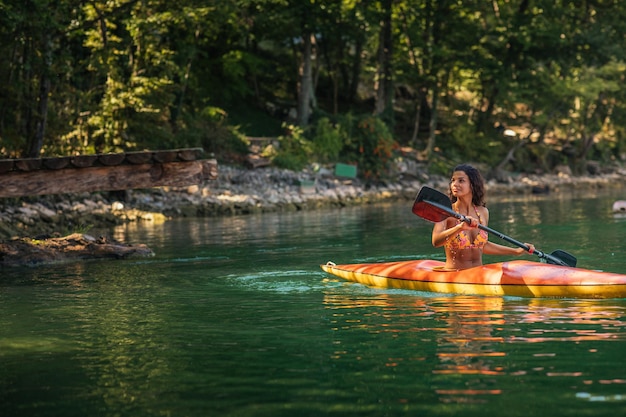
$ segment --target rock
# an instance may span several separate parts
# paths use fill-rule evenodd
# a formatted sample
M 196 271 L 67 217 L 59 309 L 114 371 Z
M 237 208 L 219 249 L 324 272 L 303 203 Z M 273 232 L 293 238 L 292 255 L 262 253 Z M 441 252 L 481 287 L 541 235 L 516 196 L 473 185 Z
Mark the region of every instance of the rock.
M 13 239 L 7 242 L 0 242 L 0 266 L 28 266 L 88 259 L 100 259 L 104 258 L 121 259 L 133 257 L 146 257 L 154 255 L 153 251 L 145 245 L 127 245 L 101 237 L 97 239 L 89 235 L 75 233 L 65 237 L 37 239 L 25 238 Z
M 622 212 L 626 212 L 626 200 L 618 200 L 616 201 L 615 201 L 612 207 L 613 212 L 617 212 L 615 213 Z
M 570 177 L 572 176 L 572 172 L 570 167 L 566 165 L 557 165 L 554 170 L 556 174 L 560 177 Z

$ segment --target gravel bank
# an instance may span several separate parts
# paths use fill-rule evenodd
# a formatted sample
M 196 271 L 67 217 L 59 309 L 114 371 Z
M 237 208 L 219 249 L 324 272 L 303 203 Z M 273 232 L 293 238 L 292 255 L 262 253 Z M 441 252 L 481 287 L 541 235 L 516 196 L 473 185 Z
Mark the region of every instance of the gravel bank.
M 176 217 L 232 216 L 266 212 L 308 210 L 398 200 L 412 201 L 423 184 L 445 191 L 448 179 L 441 176 L 429 176 L 418 166 L 405 165 L 399 168 L 396 181 L 369 186 L 358 180 L 337 178 L 329 171 L 320 169 L 295 172 L 273 168 L 265 168 L 252 170 L 229 166 L 219 166 L 219 179 L 183 189 L 164 188 L 145 190 L 131 190 L 120 193 L 97 193 L 74 195 L 62 195 L 0 200 L 0 241 L 19 237 L 58 236 L 95 229 L 103 229 L 113 225 L 139 221 L 161 222 Z M 554 193 L 578 191 L 587 192 L 608 187 L 624 187 L 626 170 L 618 169 L 600 175 L 576 177 L 567 174 L 511 177 L 507 183 L 488 181 L 489 197 L 507 195 L 516 196 L 550 192 Z

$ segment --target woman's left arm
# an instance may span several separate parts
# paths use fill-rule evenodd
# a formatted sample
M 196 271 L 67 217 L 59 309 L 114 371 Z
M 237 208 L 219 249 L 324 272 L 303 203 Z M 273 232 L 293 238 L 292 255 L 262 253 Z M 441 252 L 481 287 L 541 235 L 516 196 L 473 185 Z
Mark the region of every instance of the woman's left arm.
M 488 241 L 483 249 L 483 253 L 489 255 L 521 255 L 525 253 L 532 254 L 535 250 L 534 245 L 529 243 L 523 243 L 531 249 L 527 252 L 523 248 L 519 247 L 515 248 L 502 245 L 498 244 Z M 489 210 L 485 207 L 481 207 L 481 215 L 485 220 L 485 226 L 487 226 L 489 221 Z
M 521 255 L 525 253 L 532 253 L 534 250 L 534 245 L 527 243 L 524 244 L 529 247 L 533 251 L 526 252 L 522 247 L 515 248 L 502 245 L 491 242 L 487 242 L 483 249 L 483 253 L 489 255 Z

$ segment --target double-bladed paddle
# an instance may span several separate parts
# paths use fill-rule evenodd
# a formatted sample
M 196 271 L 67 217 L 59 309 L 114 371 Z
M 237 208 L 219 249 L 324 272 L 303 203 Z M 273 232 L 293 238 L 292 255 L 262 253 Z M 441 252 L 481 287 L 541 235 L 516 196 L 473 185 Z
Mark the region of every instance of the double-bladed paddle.
M 454 217 L 462 221 L 469 223 L 470 221 L 467 217 L 453 210 L 449 197 L 439 191 L 424 185 L 419 192 L 413 205 L 412 212 L 423 219 L 433 222 L 439 222 L 444 220 L 449 217 Z M 532 252 L 550 264 L 575 267 L 577 262 L 576 258 L 567 252 L 560 250 L 548 254 L 536 249 Z M 525 244 L 479 223 L 478 228 L 486 231 L 510 243 L 529 251 L 530 248 Z

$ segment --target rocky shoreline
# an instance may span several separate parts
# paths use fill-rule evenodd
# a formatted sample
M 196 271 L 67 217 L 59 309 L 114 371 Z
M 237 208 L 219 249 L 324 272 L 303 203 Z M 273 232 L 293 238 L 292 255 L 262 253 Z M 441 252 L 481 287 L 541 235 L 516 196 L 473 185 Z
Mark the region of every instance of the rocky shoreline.
M 175 189 L 166 187 L 146 190 L 132 190 L 110 193 L 92 193 L 76 195 L 60 195 L 0 200 L 0 242 L 17 243 L 30 239 L 40 241 L 76 234 L 82 235 L 86 247 L 91 246 L 91 252 L 104 256 L 103 250 L 93 249 L 104 237 L 93 238 L 85 234 L 91 230 L 107 230 L 112 226 L 132 222 L 161 222 L 180 217 L 233 216 L 267 212 L 311 210 L 327 207 L 340 207 L 388 201 L 412 201 L 423 184 L 442 190 L 447 187 L 448 179 L 442 176 L 430 176 L 418 166 L 407 165 L 398 169 L 397 180 L 372 186 L 355 179 L 336 177 L 332 171 L 316 167 L 300 172 L 296 172 L 274 168 L 249 169 L 231 166 L 220 166 L 218 178 L 199 185 Z M 625 187 L 626 169 L 619 168 L 596 175 L 576 177 L 567 172 L 548 175 L 529 175 L 509 176 L 506 182 L 489 180 L 487 186 L 489 196 L 527 196 L 535 194 L 574 192 L 588 193 L 601 189 Z M 111 257 L 124 257 L 128 254 L 152 254 L 148 247 L 141 251 L 125 250 L 130 246 L 117 242 L 111 242 L 109 237 L 109 249 L 119 251 Z M 7 245 L 0 249 L 0 265 L 7 263 Z M 19 263 L 17 254 L 10 259 L 12 264 Z
M 369 186 L 357 179 L 338 178 L 330 171 L 320 169 L 297 172 L 273 168 L 249 169 L 230 166 L 220 166 L 218 179 L 182 189 L 161 188 L 110 193 L 94 193 L 47 196 L 0 200 L 0 241 L 26 237 L 56 236 L 104 228 L 131 222 L 162 222 L 172 218 L 244 215 L 266 212 L 312 210 L 327 207 L 340 207 L 388 201 L 412 201 L 421 187 L 425 185 L 444 190 L 448 180 L 442 176 L 430 176 L 418 169 L 411 170 L 417 174 L 400 173 L 396 181 Z M 626 169 L 616 169 L 611 172 L 598 175 L 578 177 L 563 173 L 550 175 L 510 177 L 506 183 L 491 180 L 487 182 L 488 196 L 512 196 L 579 191 L 584 192 L 607 188 L 624 188 Z

